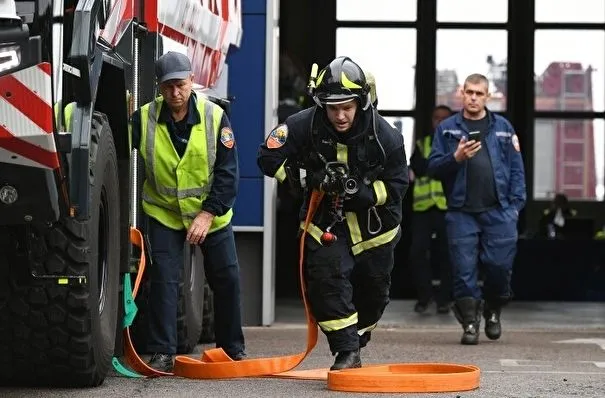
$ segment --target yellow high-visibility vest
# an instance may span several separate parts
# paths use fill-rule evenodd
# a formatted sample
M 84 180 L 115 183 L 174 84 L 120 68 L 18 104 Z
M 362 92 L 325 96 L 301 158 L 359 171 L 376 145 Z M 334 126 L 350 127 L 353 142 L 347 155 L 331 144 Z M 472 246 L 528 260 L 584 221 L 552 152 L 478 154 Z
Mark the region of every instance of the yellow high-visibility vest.
M 441 182 L 437 180 L 432 179 L 427 176 L 416 177 L 413 193 L 413 211 L 418 212 L 425 211 L 433 206 L 437 206 L 440 210 L 446 210 L 447 208 L 446 200 Z M 428 158 L 431 150 L 431 136 L 426 136 L 423 140 L 419 140 L 416 142 L 417 150 L 420 150 L 424 158 Z
M 196 99 L 196 105 L 201 118 L 200 123 L 192 127 L 190 138 L 185 153 L 181 159 L 172 143 L 169 132 L 165 123 L 156 123 L 164 100 L 160 97 L 141 108 L 141 134 L 140 151 L 145 163 L 146 176 L 143 187 L 143 209 L 145 213 L 169 228 L 177 230 L 188 229 L 192 221 L 201 211 L 203 202 L 207 197 L 212 187 L 213 171 L 216 155 L 216 148 L 223 111 L 218 105 L 201 98 Z M 209 233 L 214 232 L 228 225 L 234 212 L 230 209 L 226 214 L 214 217 Z

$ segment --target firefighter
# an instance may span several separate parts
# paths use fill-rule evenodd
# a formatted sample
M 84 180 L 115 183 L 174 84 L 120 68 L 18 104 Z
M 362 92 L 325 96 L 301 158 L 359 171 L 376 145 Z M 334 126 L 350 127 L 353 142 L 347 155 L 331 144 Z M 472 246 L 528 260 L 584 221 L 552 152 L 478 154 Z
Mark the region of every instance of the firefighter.
M 228 117 L 220 107 L 192 92 L 193 75 L 188 57 L 177 52 L 168 52 L 156 61 L 155 72 L 161 95 L 132 114 L 132 140 L 134 148 L 138 148 L 145 165 L 145 180 L 143 186 L 143 209 L 148 218 L 148 227 L 153 265 L 149 271 L 151 285 L 148 302 L 149 329 L 147 347 L 152 354 L 149 366 L 164 371 L 171 371 L 177 346 L 177 305 L 184 261 L 184 244 L 199 245 L 204 257 L 204 269 L 216 303 L 220 303 L 220 309 L 215 310 L 216 346 L 222 348 L 234 361 L 246 358 L 241 316 L 239 267 L 231 223 L 232 211 L 238 185 L 239 173 L 235 141 Z
M 431 260 L 435 254 L 439 261 L 440 284 L 436 300 L 437 312 L 441 314 L 449 313 L 451 294 L 452 276 L 447 244 L 445 222 L 446 201 L 441 182 L 430 178 L 426 174 L 428 159 L 432 144 L 432 134 L 428 134 L 416 141 L 416 147 L 410 159 L 410 180 L 414 180 L 413 197 L 412 241 L 410 255 L 410 263 L 415 282 L 417 293 L 417 301 L 413 310 L 418 313 L 424 313 L 433 299 L 432 270 L 427 255 L 429 251 Z M 434 131 L 441 121 L 452 115 L 452 111 L 447 105 L 439 105 L 432 111 L 432 126 Z M 437 245 L 435 250 L 430 251 L 433 233 L 436 235 Z
M 301 219 L 304 219 L 312 190 L 322 190 L 325 194 L 309 227 L 304 251 L 306 292 L 312 312 L 328 341 L 331 352 L 336 356 L 332 370 L 361 367 L 360 348 L 367 344 L 389 300 L 390 276 L 394 261 L 394 248 L 400 237 L 401 205 L 408 183 L 407 169 L 403 138 L 372 106 L 369 93 L 370 89 L 362 69 L 348 57 L 337 57 L 318 74 L 313 95 L 316 105 L 291 116 L 273 129 L 259 149 L 258 165 L 265 175 L 294 184 L 301 180 L 291 170 L 305 169 L 305 200 L 301 210 Z
M 489 95 L 487 78 L 479 73 L 467 77 L 461 90 L 463 110 L 443 121 L 436 129 L 428 164 L 428 175 L 441 180 L 446 194 L 448 209 L 445 217 L 450 256 L 453 265 L 454 279 L 453 284 L 454 312 L 463 329 L 461 344 L 478 344 L 482 312 L 485 319 L 485 333 L 489 339 L 495 340 L 501 337 L 501 308 L 513 298 L 510 283 L 518 236 L 517 227 L 518 214 L 526 203 L 526 189 L 523 162 L 517 135 L 509 121 L 485 108 Z M 485 268 L 484 292 L 477 285 L 479 261 Z

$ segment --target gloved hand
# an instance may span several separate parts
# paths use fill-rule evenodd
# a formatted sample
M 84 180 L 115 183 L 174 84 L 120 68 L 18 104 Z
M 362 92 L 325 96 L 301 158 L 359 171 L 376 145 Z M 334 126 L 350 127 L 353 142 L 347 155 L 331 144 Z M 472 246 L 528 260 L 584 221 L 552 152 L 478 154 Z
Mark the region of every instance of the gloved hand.
M 359 211 L 367 209 L 375 205 L 376 203 L 376 199 L 374 196 L 374 191 L 372 185 L 367 185 L 360 181 L 358 184 L 359 189 L 355 194 L 347 195 L 344 202 L 344 211 Z
M 307 177 L 307 183 L 310 188 L 314 189 L 318 189 L 330 195 L 336 195 L 344 193 L 344 183 L 341 178 L 331 178 L 326 170 L 319 170 L 312 173 L 311 178 Z
M 326 179 L 327 174 L 325 170 L 321 169 L 322 170 L 317 170 L 312 172 L 307 170 L 307 174 L 305 178 L 306 182 L 306 186 L 310 189 L 315 189 L 320 190 L 321 186 Z

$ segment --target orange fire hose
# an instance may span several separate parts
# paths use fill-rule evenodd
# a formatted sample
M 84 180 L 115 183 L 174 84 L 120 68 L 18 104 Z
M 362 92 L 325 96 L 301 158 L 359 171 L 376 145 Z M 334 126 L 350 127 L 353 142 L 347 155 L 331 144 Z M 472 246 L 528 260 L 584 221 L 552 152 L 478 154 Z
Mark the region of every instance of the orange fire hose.
M 305 238 L 308 226 L 323 197 L 323 193 L 313 190 L 300 242 L 300 252 L 299 273 L 301 285 L 301 293 L 304 305 L 307 323 L 307 346 L 305 351 L 297 354 L 278 357 L 247 359 L 235 362 L 220 348 L 206 350 L 200 359 L 183 356 L 175 357 L 174 373 L 160 372 L 148 366 L 137 354 L 131 339 L 128 326 L 124 330 L 124 350 L 126 363 L 134 370 L 145 376 L 152 377 L 170 375 L 196 379 L 219 379 L 249 377 L 267 377 L 326 380 L 328 390 L 356 392 L 445 392 L 466 391 L 478 388 L 480 381 L 480 370 L 477 366 L 442 363 L 402 363 L 365 366 L 361 368 L 332 371 L 326 369 L 294 370 L 315 347 L 318 337 L 318 327 L 310 311 L 305 292 L 303 258 Z M 136 297 L 145 267 L 144 255 L 142 253 L 137 277 L 133 289 L 133 297 Z M 142 234 L 134 228 L 131 231 L 131 242 L 144 250 Z

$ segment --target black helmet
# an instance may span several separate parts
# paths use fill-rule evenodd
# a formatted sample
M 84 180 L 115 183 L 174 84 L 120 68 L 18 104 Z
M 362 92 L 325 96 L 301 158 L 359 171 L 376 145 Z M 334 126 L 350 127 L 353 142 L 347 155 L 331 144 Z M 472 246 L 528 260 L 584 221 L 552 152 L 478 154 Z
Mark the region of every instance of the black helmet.
M 365 110 L 369 107 L 370 103 L 369 94 L 369 86 L 366 80 L 366 77 L 362 69 L 348 57 L 338 57 L 322 70 L 318 74 L 314 96 L 314 100 L 318 105 L 342 103 L 352 99 L 358 99 L 361 107 Z

